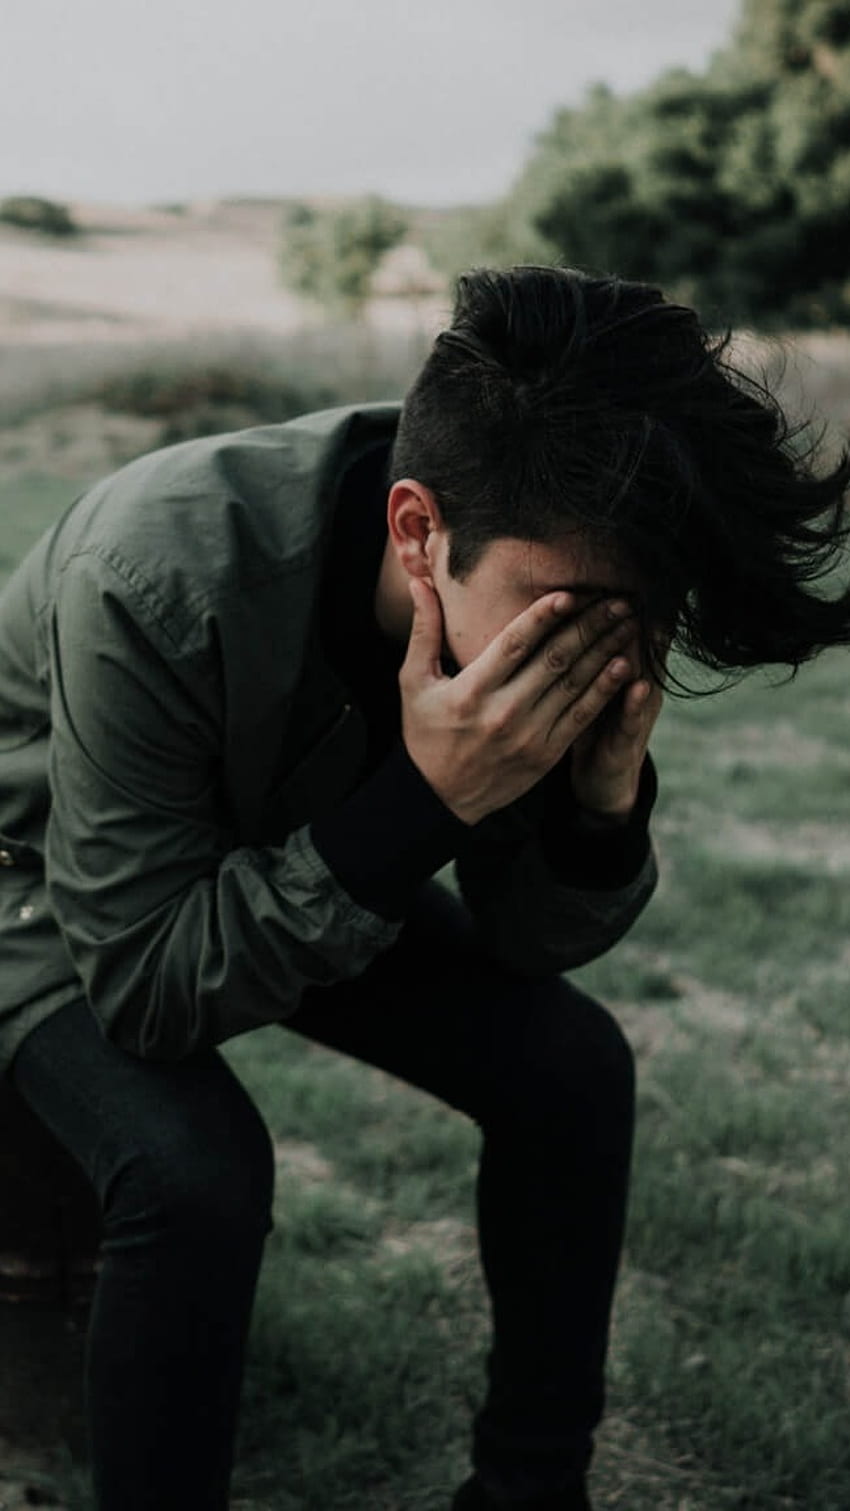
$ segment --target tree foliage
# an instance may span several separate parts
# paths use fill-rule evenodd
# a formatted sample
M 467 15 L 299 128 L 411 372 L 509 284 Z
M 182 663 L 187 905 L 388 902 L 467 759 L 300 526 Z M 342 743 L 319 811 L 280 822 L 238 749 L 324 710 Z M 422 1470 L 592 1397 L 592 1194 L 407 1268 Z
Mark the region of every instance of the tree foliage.
M 381 259 L 407 233 L 407 218 L 395 207 L 375 195 L 334 207 L 323 207 L 300 201 L 291 206 L 285 221 L 281 254 L 281 270 L 285 282 L 298 293 L 327 307 L 354 316 L 368 299 L 374 274 Z
M 491 203 L 454 207 L 430 215 L 426 212 L 418 217 L 415 232 L 434 268 L 449 278 L 474 266 L 505 266 L 525 262 L 539 262 L 547 256 L 548 246 L 528 217 L 518 212 L 512 195 Z
M 746 0 L 731 42 L 701 75 L 679 70 L 665 74 L 646 90 L 623 98 L 597 86 L 579 108 L 560 111 L 540 141 L 512 197 L 513 210 L 541 238 L 550 259 L 656 282 L 698 306 L 708 319 L 751 322 L 850 323 L 850 0 Z

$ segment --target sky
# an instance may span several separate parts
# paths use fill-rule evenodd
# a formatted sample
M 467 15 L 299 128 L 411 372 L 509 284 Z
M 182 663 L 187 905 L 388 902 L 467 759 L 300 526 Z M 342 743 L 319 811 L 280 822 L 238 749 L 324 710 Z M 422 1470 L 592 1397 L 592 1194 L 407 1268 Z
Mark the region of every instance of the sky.
M 2 0 L 0 55 L 0 195 L 27 192 L 62 199 L 145 205 L 235 195 L 346 194 L 373 192 L 408 203 L 441 205 L 486 201 L 506 192 L 556 108 L 580 102 L 589 84 L 603 80 L 618 92 L 633 91 L 674 65 L 702 69 L 713 51 L 727 40 L 739 0 L 447 0 L 131 0 Z

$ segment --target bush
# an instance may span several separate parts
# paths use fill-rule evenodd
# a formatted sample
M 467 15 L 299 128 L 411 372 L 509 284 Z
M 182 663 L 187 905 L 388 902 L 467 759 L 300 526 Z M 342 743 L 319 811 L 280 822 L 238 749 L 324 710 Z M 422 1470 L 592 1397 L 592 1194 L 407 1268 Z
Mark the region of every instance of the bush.
M 11 196 L 0 201 L 0 221 L 42 234 L 57 237 L 65 237 L 76 234 L 79 229 L 66 206 L 50 200 L 32 196 Z
M 163 420 L 160 444 L 169 444 L 198 436 L 265 423 L 279 423 L 293 416 L 334 403 L 336 397 L 330 390 L 307 381 L 296 386 L 284 380 L 222 364 L 212 364 L 199 367 L 177 363 L 143 367 L 107 381 L 95 396 L 110 411 Z
M 353 317 L 360 311 L 370 295 L 373 276 L 383 256 L 400 241 L 407 231 L 408 220 L 398 208 L 375 195 L 334 208 L 318 207 L 300 201 L 290 207 L 285 220 L 280 262 L 282 278 L 295 292 L 314 300 L 332 310 Z

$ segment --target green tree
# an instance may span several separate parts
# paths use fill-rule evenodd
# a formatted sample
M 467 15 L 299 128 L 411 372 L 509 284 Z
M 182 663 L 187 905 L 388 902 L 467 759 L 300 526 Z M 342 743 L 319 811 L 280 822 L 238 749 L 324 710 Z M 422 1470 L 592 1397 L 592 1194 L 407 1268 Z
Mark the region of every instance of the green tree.
M 407 233 L 407 218 L 395 207 L 375 195 L 334 208 L 315 206 L 305 202 L 297 202 L 289 212 L 284 225 L 280 264 L 284 280 L 297 292 L 333 310 L 355 316 L 369 297 L 373 275 L 381 259 Z
M 517 213 L 527 218 L 555 260 L 657 282 L 699 306 L 708 318 L 768 324 L 778 319 L 805 323 L 850 322 L 850 0 L 746 0 L 730 44 L 701 75 L 675 70 L 633 96 L 619 97 L 598 86 L 579 109 L 559 112 L 540 141 L 513 198 Z

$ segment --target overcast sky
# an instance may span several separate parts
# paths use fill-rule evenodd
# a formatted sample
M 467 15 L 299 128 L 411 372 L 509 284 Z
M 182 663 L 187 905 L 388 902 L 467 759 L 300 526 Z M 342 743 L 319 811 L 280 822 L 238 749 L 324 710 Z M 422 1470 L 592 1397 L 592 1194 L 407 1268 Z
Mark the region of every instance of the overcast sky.
M 445 204 L 490 199 L 507 189 L 557 106 L 578 102 L 589 83 L 602 79 L 620 92 L 637 88 L 676 64 L 700 69 L 727 37 L 739 0 L 425 0 L 192 0 L 2 0 L 0 34 L 0 194 L 31 192 L 54 197 L 144 203 L 233 194 L 348 193 L 372 191 L 413 203 Z

